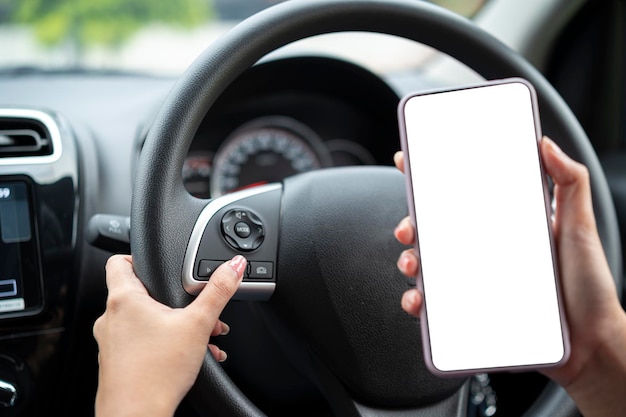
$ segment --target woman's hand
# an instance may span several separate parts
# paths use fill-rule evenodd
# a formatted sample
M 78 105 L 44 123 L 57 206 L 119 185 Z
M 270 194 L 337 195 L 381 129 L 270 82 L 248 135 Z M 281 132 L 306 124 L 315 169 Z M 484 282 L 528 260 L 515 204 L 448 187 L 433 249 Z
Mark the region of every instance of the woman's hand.
M 94 324 L 94 335 L 99 347 L 99 382 L 96 400 L 96 413 L 99 417 L 110 416 L 132 416 L 136 415 L 171 416 L 196 379 L 208 347 L 216 359 L 222 361 L 226 359 L 226 354 L 214 345 L 209 345 L 209 337 L 228 333 L 228 326 L 219 321 L 219 315 L 239 286 L 248 262 L 240 254 L 218 268 L 195 300 L 184 308 L 171 308 L 154 300 L 134 273 L 130 256 L 116 256 L 110 258 L 106 266 L 106 279 L 108 290 L 106 311 Z
M 605 416 L 626 415 L 626 316 L 619 300 L 616 289 L 597 230 L 592 204 L 588 172 L 586 167 L 565 155 L 556 144 L 545 137 L 540 144 L 541 157 L 547 173 L 553 180 L 556 205 L 553 228 L 556 243 L 564 304 L 570 334 L 571 352 L 568 362 L 557 368 L 545 369 L 543 373 L 565 387 L 585 416 Z M 419 266 L 418 259 L 414 250 L 403 251 L 398 260 L 398 267 L 406 276 L 416 276 Z M 417 316 L 422 306 L 422 295 L 417 289 L 410 289 L 402 296 L 402 307 L 408 313 Z M 415 244 L 415 229 L 408 217 L 401 220 L 394 233 L 397 239 L 404 244 Z M 404 172 L 403 158 L 400 152 L 393 157 L 398 169 Z

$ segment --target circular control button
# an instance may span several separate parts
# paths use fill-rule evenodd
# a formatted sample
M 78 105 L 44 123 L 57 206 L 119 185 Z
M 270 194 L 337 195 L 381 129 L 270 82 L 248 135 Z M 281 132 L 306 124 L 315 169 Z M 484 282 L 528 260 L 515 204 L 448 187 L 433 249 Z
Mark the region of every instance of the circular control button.
M 250 236 L 251 230 L 250 232 L 250 227 L 247 223 L 243 222 L 239 222 L 235 224 L 235 232 L 238 236 L 242 238 L 246 238 Z
M 248 210 L 242 209 L 231 209 L 222 217 L 221 226 L 222 234 L 226 242 L 232 247 L 237 250 L 244 251 L 251 251 L 257 249 L 262 243 L 264 239 L 264 227 L 262 222 L 256 214 Z

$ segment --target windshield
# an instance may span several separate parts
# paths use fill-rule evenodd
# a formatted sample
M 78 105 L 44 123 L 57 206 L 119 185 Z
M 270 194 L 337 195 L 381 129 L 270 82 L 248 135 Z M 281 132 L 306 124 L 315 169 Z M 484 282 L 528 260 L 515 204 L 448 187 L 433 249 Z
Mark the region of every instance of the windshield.
M 238 22 L 254 13 L 281 1 L 279 0 L 0 0 L 0 71 L 21 73 L 42 70 L 65 71 L 126 71 L 175 76 L 185 70 L 189 65 L 211 41 Z M 348 50 L 351 59 L 361 62 L 378 72 L 386 72 L 413 66 L 428 56 L 428 50 L 423 48 L 406 61 L 385 59 L 385 54 L 394 53 L 394 57 L 410 55 L 397 53 L 397 48 L 416 48 L 405 41 L 390 47 L 384 37 L 372 35 L 356 37 L 352 34 L 341 34 L 331 41 L 323 37 L 300 43 L 298 47 L 315 53 L 344 54 Z M 435 0 L 434 2 L 466 16 L 473 16 L 486 0 Z M 372 48 L 378 48 L 381 53 L 372 53 Z

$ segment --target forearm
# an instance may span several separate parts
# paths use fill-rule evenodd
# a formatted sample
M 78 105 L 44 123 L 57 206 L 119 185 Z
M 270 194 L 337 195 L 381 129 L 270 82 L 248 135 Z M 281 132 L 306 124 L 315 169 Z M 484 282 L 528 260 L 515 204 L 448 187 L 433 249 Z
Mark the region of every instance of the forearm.
M 98 391 L 96 395 L 95 412 L 96 417 L 137 417 L 141 416 L 162 417 L 173 417 L 179 403 L 178 395 L 170 395 L 176 391 L 172 389 L 158 390 L 165 385 L 160 384 L 148 375 L 144 378 L 135 378 L 125 374 L 122 381 L 109 377 L 104 377 L 101 369 Z M 116 373 L 121 376 L 121 371 Z
M 145 416 L 164 417 L 172 417 L 176 411 L 176 407 L 169 404 L 163 404 L 156 399 L 147 401 L 136 398 L 132 399 L 126 398 L 115 398 L 115 396 L 96 398 L 95 413 L 97 417 L 141 417 Z
M 573 398 L 582 414 L 586 417 L 603 417 L 626 416 L 626 316 L 622 313 L 618 318 L 612 337 L 594 351 L 578 376 L 569 384 L 565 387 L 569 395 Z

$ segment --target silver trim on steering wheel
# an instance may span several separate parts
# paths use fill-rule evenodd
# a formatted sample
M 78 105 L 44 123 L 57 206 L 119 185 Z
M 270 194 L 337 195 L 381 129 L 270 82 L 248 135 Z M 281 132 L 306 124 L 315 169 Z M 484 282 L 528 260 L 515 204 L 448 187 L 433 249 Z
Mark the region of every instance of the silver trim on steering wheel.
M 240 191 L 225 195 L 212 200 L 207 204 L 200 214 L 194 226 L 187 248 L 183 264 L 182 284 L 186 292 L 192 295 L 197 295 L 208 281 L 201 280 L 194 279 L 194 267 L 196 258 L 205 229 L 215 214 L 229 205 L 246 198 L 281 189 L 282 185 L 278 183 L 274 183 Z M 276 286 L 276 282 L 259 282 L 243 281 L 233 299 L 260 300 L 268 300 L 274 292 Z

